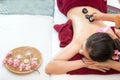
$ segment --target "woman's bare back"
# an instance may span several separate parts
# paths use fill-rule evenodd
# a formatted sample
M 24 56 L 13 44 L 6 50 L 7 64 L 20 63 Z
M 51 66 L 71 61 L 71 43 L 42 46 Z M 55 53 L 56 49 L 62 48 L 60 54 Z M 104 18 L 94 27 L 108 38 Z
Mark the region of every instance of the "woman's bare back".
M 100 11 L 94 8 L 87 6 L 89 7 L 84 6 L 86 7 L 83 6 L 81 7 L 76 7 L 69 10 L 67 14 L 68 18 L 72 20 L 73 27 L 74 33 L 75 38 L 77 35 L 80 39 L 80 43 L 82 43 L 91 35 L 101 28 L 105 28 L 108 27 L 103 21 L 99 21 L 89 22 L 89 20 L 85 18 L 85 16 L 86 14 L 83 14 L 82 9 L 85 8 L 88 10 L 88 13 L 86 13 L 90 15 L 94 13 L 95 12 L 102 13 Z M 113 36 L 115 36 L 111 29 L 109 29 L 108 32 Z

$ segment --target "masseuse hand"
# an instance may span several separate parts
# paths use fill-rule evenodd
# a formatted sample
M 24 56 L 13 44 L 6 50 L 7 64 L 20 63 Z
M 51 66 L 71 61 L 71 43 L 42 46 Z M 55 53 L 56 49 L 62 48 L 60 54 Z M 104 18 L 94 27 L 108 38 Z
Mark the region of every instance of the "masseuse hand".
M 90 15 L 93 15 L 92 19 L 96 20 L 94 21 L 103 20 L 104 16 L 105 13 L 98 12 L 94 12 Z
M 107 62 L 98 62 L 86 59 L 84 59 L 84 63 L 86 64 L 86 68 L 97 70 L 104 72 L 108 71 L 109 70 L 111 69 L 107 66 Z

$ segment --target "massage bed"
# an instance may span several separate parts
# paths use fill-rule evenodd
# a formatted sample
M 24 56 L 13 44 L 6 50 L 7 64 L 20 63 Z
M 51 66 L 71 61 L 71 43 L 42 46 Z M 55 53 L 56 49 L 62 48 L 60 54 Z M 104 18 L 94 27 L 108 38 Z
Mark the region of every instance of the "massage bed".
M 57 33 L 53 28 L 54 23 L 55 24 L 59 24 L 63 23 L 67 21 L 67 18 L 59 12 L 58 8 L 57 7 L 55 3 L 54 12 L 54 17 L 49 16 L 37 15 L 0 15 L 0 80 L 119 80 L 120 78 L 120 74 L 106 75 L 72 75 L 66 74 L 54 75 L 50 75 L 45 73 L 45 67 L 50 60 L 54 57 L 61 48 L 59 46 L 58 34 Z M 15 48 L 22 46 L 31 46 L 36 48 L 41 52 L 42 56 L 42 63 L 40 67 L 38 68 L 39 72 L 35 71 L 29 74 L 22 75 L 16 74 L 13 73 L 6 69 L 6 68 L 2 63 L 2 61 L 6 55 L 6 53 Z M 114 5 L 119 8 L 120 8 L 119 4 L 118 4 L 117 0 L 108 0 L 109 4 Z M 109 25 L 114 25 L 114 23 L 107 22 L 105 22 L 111 24 Z
M 116 74 L 106 75 L 99 75 L 93 74 L 79 75 L 81 74 L 75 75 L 65 74 L 62 74 L 58 75 L 51 75 L 51 80 L 119 80 L 120 78 L 120 74 Z M 54 57 L 58 52 L 59 51 L 63 48 L 61 48 L 59 47 L 60 43 L 58 39 L 58 34 L 53 28 L 52 33 L 52 38 L 53 36 L 52 41 L 53 45 L 52 43 L 53 47 L 52 45 L 52 57 Z M 64 23 L 68 20 L 58 9 L 57 4 L 56 6 L 56 2 L 55 0 L 55 4 L 54 19 L 54 24 L 60 24 Z M 120 5 L 118 1 L 116 0 L 112 1 L 114 0 L 108 0 L 108 6 L 113 6 L 120 9 Z M 114 26 L 115 24 L 114 23 L 105 21 L 104 23 L 108 25 L 109 26 Z

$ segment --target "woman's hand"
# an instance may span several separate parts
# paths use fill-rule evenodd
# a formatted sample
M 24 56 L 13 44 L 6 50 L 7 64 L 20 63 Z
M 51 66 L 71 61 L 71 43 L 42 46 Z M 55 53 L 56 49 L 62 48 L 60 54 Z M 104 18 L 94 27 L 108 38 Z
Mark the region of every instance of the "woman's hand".
M 109 70 L 111 69 L 108 67 L 108 62 L 98 62 L 86 59 L 84 59 L 85 65 L 86 63 L 86 68 L 97 70 L 104 72 L 108 71 Z

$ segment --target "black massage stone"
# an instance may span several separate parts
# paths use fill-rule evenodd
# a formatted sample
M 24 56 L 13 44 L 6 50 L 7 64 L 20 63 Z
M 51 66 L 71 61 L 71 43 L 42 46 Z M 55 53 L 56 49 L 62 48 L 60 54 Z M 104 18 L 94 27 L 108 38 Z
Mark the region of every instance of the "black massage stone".
M 82 11 L 82 13 L 87 14 L 88 12 L 89 11 L 85 8 L 83 8 Z

